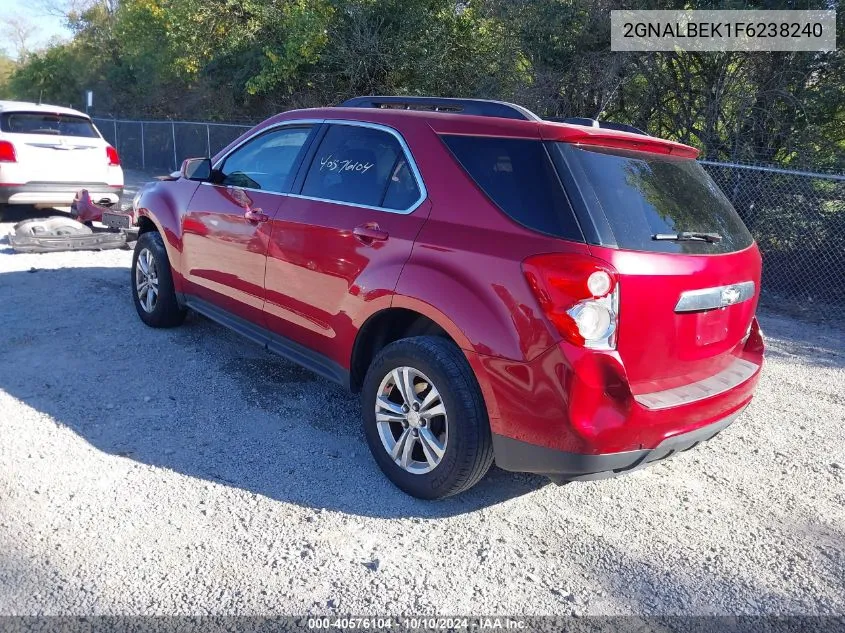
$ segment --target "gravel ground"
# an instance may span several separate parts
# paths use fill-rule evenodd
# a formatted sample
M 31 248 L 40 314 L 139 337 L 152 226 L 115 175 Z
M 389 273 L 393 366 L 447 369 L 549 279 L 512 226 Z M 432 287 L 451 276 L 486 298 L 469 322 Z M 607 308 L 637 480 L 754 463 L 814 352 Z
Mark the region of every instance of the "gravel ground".
M 429 504 L 406 497 L 388 483 L 371 460 L 359 426 L 358 402 L 338 389 L 198 316 L 170 332 L 147 329 L 135 316 L 128 289 L 130 251 L 14 255 L 3 236 L 0 255 L 0 614 L 474 614 L 844 614 L 845 602 L 845 350 L 842 332 L 765 314 L 761 320 L 769 341 L 768 363 L 755 401 L 739 421 L 707 445 L 626 477 L 557 487 L 539 478 L 494 470 L 475 490 L 451 500 Z M 11 228 L 0 223 L 0 237 Z

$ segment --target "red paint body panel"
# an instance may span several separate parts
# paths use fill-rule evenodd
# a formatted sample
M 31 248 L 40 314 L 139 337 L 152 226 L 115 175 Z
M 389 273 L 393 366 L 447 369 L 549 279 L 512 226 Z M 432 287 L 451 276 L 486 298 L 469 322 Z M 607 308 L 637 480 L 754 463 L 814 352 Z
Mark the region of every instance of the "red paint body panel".
M 700 154 L 697 149 L 683 144 L 658 138 L 609 129 L 593 128 L 556 123 L 543 123 L 541 133 L 542 139 L 550 141 L 559 141 L 578 144 L 657 153 L 689 158 L 695 158 Z
M 742 408 L 751 399 L 760 371 L 739 386 L 714 397 L 665 410 L 649 410 L 637 403 L 634 395 L 681 386 L 714 375 L 738 357 L 763 366 L 763 343 L 754 316 L 757 299 L 707 312 L 678 314 L 674 309 L 681 292 L 747 281 L 760 285 L 760 256 L 756 246 L 728 255 L 706 256 L 632 252 L 562 240 L 532 231 L 515 223 L 488 199 L 462 169 L 441 140 L 439 134 L 489 135 L 620 147 L 691 157 L 696 151 L 684 145 L 634 134 L 555 123 L 438 113 L 356 108 L 328 108 L 288 112 L 264 121 L 256 130 L 286 121 L 339 119 L 374 122 L 397 130 L 409 146 L 426 187 L 428 197 L 412 214 L 404 215 L 287 195 L 250 192 L 252 206 L 261 207 L 270 220 L 255 226 L 243 218 L 243 210 L 218 187 L 181 180 L 154 184 L 143 191 L 138 213 L 151 219 L 165 236 L 178 291 L 195 294 L 349 368 L 358 331 L 369 317 L 390 307 L 414 310 L 439 324 L 464 351 L 481 387 L 494 433 L 544 447 L 576 453 L 599 454 L 655 447 L 667 438 L 710 424 Z M 592 351 L 566 342 L 548 322 L 520 267 L 525 258 L 542 253 L 589 255 L 608 263 L 619 274 L 620 318 L 616 351 Z M 386 241 L 364 243 L 352 233 L 355 226 L 376 226 L 390 235 Z M 215 161 L 240 142 L 236 141 L 217 155 Z M 750 323 L 752 335 L 742 343 Z
M 156 228 L 163 236 L 172 270 L 175 290 L 179 293 L 184 292 L 182 268 L 182 217 L 199 185 L 199 183 L 183 179 L 173 181 L 154 181 L 144 186 L 140 192 L 139 204 L 135 209 L 136 218 L 144 217 L 152 221 Z
M 247 192 L 204 183 L 196 191 L 182 219 L 182 232 L 183 248 L 181 268 L 184 279 L 183 291 L 215 304 L 239 317 L 264 327 L 264 278 L 271 228 L 270 222 L 252 222 L 245 217 L 247 208 L 273 217 L 283 199 L 276 194 L 252 191 Z
M 611 264 L 620 274 L 620 324 L 617 349 L 625 364 L 625 377 L 634 394 L 668 389 L 700 380 L 721 371 L 738 355 L 737 344 L 747 331 L 757 307 L 757 298 L 724 308 L 702 312 L 676 313 L 674 309 L 682 292 L 750 281 L 760 288 L 761 257 L 755 244 L 743 251 L 721 255 L 688 255 L 634 252 L 591 246 L 591 254 Z
M 402 268 L 410 255 L 417 234 L 428 216 L 431 203 L 425 202 L 408 216 L 365 208 L 286 196 L 270 227 L 272 232 L 266 270 L 266 324 L 269 329 L 328 357 L 343 367 L 348 368 L 356 335 L 363 322 L 372 314 L 388 307 Z M 367 226 L 386 232 L 388 236 L 384 241 L 368 241 L 352 234 L 356 226 Z
M 667 438 L 711 424 L 742 408 L 750 401 L 759 378 L 759 372 L 735 389 L 701 401 L 665 410 L 650 411 L 637 403 L 624 383 L 624 366 L 615 353 L 584 352 L 562 342 L 533 361 L 528 363 L 488 357 L 482 360 L 501 415 L 501 419 L 490 419 L 493 432 L 537 445 L 574 453 L 598 454 L 654 448 Z M 762 366 L 762 341 L 756 324 L 752 336 L 738 355 Z

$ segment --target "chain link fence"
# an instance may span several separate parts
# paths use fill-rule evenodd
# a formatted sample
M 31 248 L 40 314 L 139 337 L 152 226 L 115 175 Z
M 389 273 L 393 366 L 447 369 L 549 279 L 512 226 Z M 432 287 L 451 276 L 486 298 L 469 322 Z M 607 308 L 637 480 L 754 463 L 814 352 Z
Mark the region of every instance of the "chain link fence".
M 705 168 L 731 201 L 758 243 L 763 258 L 762 305 L 770 309 L 839 324 L 845 320 L 845 250 L 842 239 L 845 234 L 845 176 L 840 175 L 787 170 L 776 168 L 701 161 Z
M 161 171 L 170 172 L 178 169 L 184 159 L 193 157 L 210 156 L 215 154 L 252 127 L 248 125 L 202 122 L 121 120 L 94 118 L 94 122 L 107 141 L 118 150 L 123 166 L 130 169 Z
M 840 322 L 845 318 L 845 251 L 842 240 L 845 236 L 845 175 L 794 171 L 771 167 L 701 161 L 705 168 L 732 202 L 759 244 L 764 263 L 761 300 L 764 307 L 808 318 L 824 315 L 822 320 Z M 95 123 L 108 141 L 118 149 L 124 166 L 130 169 L 170 172 L 177 169 L 185 158 L 213 155 L 252 127 L 247 125 L 198 122 L 95 119 Z

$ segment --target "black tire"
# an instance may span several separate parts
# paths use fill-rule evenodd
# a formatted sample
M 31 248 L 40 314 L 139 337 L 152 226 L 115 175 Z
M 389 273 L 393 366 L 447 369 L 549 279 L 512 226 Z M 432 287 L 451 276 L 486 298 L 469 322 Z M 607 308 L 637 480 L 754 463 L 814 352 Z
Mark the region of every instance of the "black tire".
M 421 499 L 439 499 L 460 493 L 472 487 L 484 477 L 493 462 L 492 440 L 487 412 L 477 380 L 462 351 L 448 339 L 432 336 L 418 336 L 397 341 L 382 349 L 368 368 L 362 390 L 362 405 L 365 433 L 369 447 L 378 465 L 392 483 L 408 494 Z M 424 374 L 438 391 L 447 415 L 439 421 L 448 432 L 445 448 L 439 463 L 426 473 L 413 473 L 406 470 L 394 461 L 379 434 L 376 418 L 376 402 L 382 382 L 393 370 L 401 367 L 410 367 Z M 396 433 L 401 432 L 402 427 L 398 427 Z
M 161 236 L 158 232 L 151 231 L 145 233 L 140 236 L 135 246 L 130 274 L 132 295 L 135 306 L 139 316 L 146 325 L 157 328 L 166 328 L 178 326 L 184 321 L 187 312 L 179 304 L 175 294 L 171 269 L 166 249 Z M 138 291 L 138 275 L 139 257 L 146 252 L 151 255 L 157 275 L 158 285 L 158 294 L 149 311 L 142 303 Z

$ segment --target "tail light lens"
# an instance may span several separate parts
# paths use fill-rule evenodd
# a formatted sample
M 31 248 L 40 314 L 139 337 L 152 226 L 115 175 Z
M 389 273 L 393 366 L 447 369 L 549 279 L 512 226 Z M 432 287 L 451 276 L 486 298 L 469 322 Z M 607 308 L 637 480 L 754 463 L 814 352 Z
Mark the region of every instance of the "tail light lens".
M 545 315 L 564 339 L 573 344 L 593 349 L 615 350 L 619 313 L 619 281 L 617 272 L 605 262 L 585 255 L 545 254 L 528 258 L 522 263 L 523 272 Z
M 0 141 L 0 162 L 17 162 L 16 156 L 16 152 L 14 146 L 11 142 L 5 141 Z
M 116 149 L 113 146 L 109 145 L 106 147 L 106 151 L 110 166 L 120 166 L 120 160 L 119 155 Z

